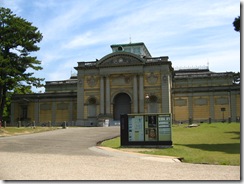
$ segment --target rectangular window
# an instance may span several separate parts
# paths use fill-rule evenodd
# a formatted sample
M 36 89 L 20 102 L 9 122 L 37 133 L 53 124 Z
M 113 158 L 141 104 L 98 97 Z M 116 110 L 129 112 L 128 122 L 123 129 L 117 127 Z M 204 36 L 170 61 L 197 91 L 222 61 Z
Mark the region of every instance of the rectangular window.
M 140 47 L 135 47 L 137 48 L 133 48 L 133 53 L 135 54 L 139 54 L 140 55 L 141 54 L 140 49 Z

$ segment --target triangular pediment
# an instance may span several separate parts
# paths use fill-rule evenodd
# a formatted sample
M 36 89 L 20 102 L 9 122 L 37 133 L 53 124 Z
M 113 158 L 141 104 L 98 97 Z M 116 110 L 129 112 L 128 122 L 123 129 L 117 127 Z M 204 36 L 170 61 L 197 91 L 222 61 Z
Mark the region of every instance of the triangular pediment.
M 105 56 L 101 59 L 97 61 L 97 66 L 115 66 L 132 65 L 143 65 L 145 63 L 144 59 L 134 54 L 126 52 L 115 52 L 117 53 L 112 53 Z

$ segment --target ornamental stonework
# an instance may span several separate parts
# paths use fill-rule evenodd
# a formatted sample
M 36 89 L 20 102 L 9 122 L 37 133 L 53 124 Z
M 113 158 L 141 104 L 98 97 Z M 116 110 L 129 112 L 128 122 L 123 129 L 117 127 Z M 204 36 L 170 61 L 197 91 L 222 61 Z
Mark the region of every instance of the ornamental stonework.
M 93 76 L 91 76 L 87 78 L 87 83 L 89 87 L 95 87 L 97 83 L 97 78 Z
M 115 85 L 126 85 L 131 84 L 132 78 L 131 80 L 131 76 L 127 75 L 126 75 L 120 74 L 122 75 L 114 76 L 112 79 L 112 84 Z
M 148 75 L 147 76 L 147 81 L 149 84 L 153 84 L 157 83 L 158 79 L 158 76 L 152 72 Z
M 141 64 L 140 60 L 139 62 L 138 59 L 127 56 L 115 56 L 117 57 L 113 57 L 109 58 L 100 65 L 104 65 L 109 66 L 119 65 L 136 64 Z

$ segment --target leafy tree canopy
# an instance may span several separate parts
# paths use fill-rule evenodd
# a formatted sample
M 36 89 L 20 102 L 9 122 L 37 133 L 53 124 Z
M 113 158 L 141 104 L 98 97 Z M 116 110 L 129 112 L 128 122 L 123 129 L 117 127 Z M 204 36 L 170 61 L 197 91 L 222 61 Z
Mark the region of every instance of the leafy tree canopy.
M 36 45 L 43 39 L 42 35 L 36 27 L 31 25 L 33 24 L 20 17 L 17 17 L 10 9 L 6 8 L 0 7 L 0 120 L 2 120 L 3 109 L 6 101 L 6 97 L 7 91 L 13 90 L 16 86 L 20 86 L 24 84 L 31 85 L 38 87 L 41 86 L 41 83 L 44 79 L 34 77 L 32 72 L 28 72 L 28 69 L 37 70 L 41 70 L 42 68 L 40 65 L 41 61 L 37 60 L 37 57 L 32 56 L 31 53 L 39 50 L 40 48 Z
M 233 23 L 234 29 L 235 31 L 240 32 L 240 16 L 239 16 L 235 18 Z

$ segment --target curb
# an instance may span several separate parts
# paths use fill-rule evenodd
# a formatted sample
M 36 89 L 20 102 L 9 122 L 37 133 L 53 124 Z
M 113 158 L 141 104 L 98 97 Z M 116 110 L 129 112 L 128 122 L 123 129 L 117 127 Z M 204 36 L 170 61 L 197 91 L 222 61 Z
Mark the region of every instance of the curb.
M 89 149 L 92 149 L 90 150 L 101 152 L 101 151 L 105 154 L 107 154 L 103 152 L 109 152 L 108 155 L 117 156 L 137 157 L 142 159 L 145 160 L 157 161 L 164 162 L 181 163 L 182 158 L 169 156 L 152 155 L 140 153 L 127 151 L 115 149 L 107 147 L 99 146 L 95 146 Z M 94 150 L 97 149 L 99 150 Z

